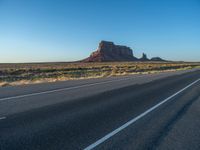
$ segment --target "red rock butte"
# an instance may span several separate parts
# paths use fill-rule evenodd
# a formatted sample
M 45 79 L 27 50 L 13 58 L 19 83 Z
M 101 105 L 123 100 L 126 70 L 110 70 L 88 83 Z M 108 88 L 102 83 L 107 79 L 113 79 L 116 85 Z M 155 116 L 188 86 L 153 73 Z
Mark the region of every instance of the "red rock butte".
M 138 59 L 139 58 L 134 57 L 132 49 L 129 47 L 120 45 L 116 45 L 112 42 L 105 41 L 101 41 L 96 51 L 92 52 L 90 56 L 82 61 L 85 62 L 105 62 L 122 61 L 149 61 L 149 60 L 146 55 L 144 52 L 142 58 Z M 162 61 L 162 59 L 158 57 L 155 58 L 157 58 L 156 60 Z

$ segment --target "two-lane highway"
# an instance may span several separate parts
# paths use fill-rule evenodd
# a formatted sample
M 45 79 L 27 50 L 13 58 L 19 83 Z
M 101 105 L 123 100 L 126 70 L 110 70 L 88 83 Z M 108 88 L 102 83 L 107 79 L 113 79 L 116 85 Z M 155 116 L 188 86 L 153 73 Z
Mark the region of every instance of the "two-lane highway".
M 25 86 L 4 88 L 0 89 L 0 149 L 3 150 L 37 150 L 42 149 L 55 150 L 78 149 L 172 149 L 178 148 L 176 141 L 185 148 L 197 149 L 200 145 L 196 140 L 200 138 L 200 131 L 190 133 L 192 140 L 188 140 L 188 144 L 182 141 L 187 141 L 187 136 L 180 140 L 180 135 L 174 131 L 176 127 L 180 132 L 186 130 L 190 127 L 188 122 L 192 122 L 196 121 L 197 126 L 200 121 L 194 116 L 187 117 L 189 111 L 195 114 L 193 111 L 199 107 L 192 109 L 194 102 L 198 104 L 200 93 L 200 70 L 192 70 L 190 71 L 185 71 L 146 75 L 137 75 L 121 77 L 115 77 L 103 79 L 95 79 L 42 84 Z M 187 124 L 178 129 L 182 118 Z
M 179 75 L 183 73 L 190 72 L 191 70 L 187 71 L 172 72 L 156 74 L 138 75 L 134 75 L 118 77 L 114 77 L 97 79 L 79 80 L 60 82 L 39 84 L 22 86 L 12 87 L 0 88 L 0 117 L 22 112 L 33 109 L 69 101 L 75 101 L 75 100 L 103 93 L 109 91 L 130 86 L 132 85 L 141 84 L 147 83 L 152 81 L 176 75 Z

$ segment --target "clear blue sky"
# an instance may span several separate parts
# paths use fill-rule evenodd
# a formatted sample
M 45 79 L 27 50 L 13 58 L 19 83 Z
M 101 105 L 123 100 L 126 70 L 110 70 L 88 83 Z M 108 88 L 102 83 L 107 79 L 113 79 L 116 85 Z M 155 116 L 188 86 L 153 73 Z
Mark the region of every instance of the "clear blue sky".
M 0 0 L 0 63 L 9 62 L 66 61 L 70 61 L 82 59 L 88 56 L 91 52 L 95 50 L 98 45 L 99 41 L 104 40 L 112 41 L 118 44 L 130 46 L 133 50 L 135 56 L 140 57 L 144 51 L 149 57 L 158 56 L 171 60 L 200 61 L 200 0 Z

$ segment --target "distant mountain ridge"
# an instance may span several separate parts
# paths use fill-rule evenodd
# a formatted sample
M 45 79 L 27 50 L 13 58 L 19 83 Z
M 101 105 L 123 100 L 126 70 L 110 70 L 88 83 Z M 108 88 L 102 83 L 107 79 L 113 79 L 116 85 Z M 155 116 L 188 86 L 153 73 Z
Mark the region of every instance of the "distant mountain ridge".
M 148 59 L 146 54 L 143 53 L 143 56 L 140 58 L 136 58 L 133 54 L 133 52 L 131 48 L 126 46 L 119 45 L 115 45 L 113 42 L 105 41 L 101 41 L 96 51 L 92 52 L 90 56 L 82 61 L 85 62 L 105 62 L 122 61 L 166 61 L 158 57 L 154 57 L 150 59 Z

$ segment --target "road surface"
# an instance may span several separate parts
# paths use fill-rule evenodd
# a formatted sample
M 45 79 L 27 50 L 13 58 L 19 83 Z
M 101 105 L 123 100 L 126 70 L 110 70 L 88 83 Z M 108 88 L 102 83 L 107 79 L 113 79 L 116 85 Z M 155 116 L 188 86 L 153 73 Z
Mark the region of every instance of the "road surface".
M 200 132 L 199 128 L 200 124 L 200 72 L 197 68 L 196 70 L 173 72 L 145 75 L 135 75 L 116 77 L 61 82 L 32 85 L 13 87 L 0 88 L 0 150 L 7 150 L 76 150 L 83 149 L 87 150 L 94 149 L 104 150 L 111 149 L 123 150 L 146 149 L 196 149 L 200 149 Z

